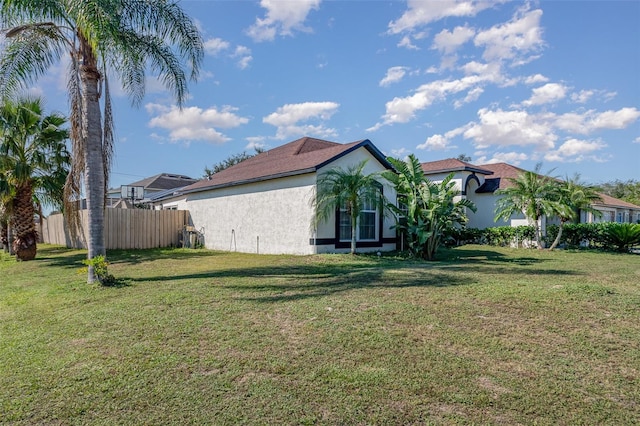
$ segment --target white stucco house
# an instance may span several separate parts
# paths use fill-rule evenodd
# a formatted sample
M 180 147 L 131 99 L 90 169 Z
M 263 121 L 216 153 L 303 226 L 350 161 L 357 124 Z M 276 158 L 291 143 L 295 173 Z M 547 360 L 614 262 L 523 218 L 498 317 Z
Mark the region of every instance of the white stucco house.
M 348 218 L 344 212 L 338 210 L 334 216 L 324 223 L 314 226 L 315 213 L 312 202 L 318 178 L 322 173 L 333 168 L 346 168 L 367 159 L 365 174 L 393 169 L 383 155 L 369 139 L 343 144 L 307 137 L 299 139 L 257 155 L 155 201 L 155 208 L 188 210 L 194 227 L 204 236 L 204 246 L 210 249 L 256 253 L 285 254 L 310 254 L 332 252 L 348 252 L 352 235 L 344 225 Z M 371 210 L 363 213 L 363 220 L 358 229 L 357 242 L 358 251 L 390 251 L 396 248 L 395 218 L 384 215 L 381 211 Z M 381 178 L 382 191 L 386 198 L 395 202 L 396 196 L 394 188 Z M 371 223 L 375 223 L 375 229 L 371 229 Z M 365 221 L 369 224 L 365 231 Z
M 453 172 L 456 185 L 461 192 L 461 196 L 474 202 L 477 208 L 477 213 L 468 212 L 469 221 L 467 226 L 481 229 L 498 226 L 516 226 L 528 224 L 527 218 L 522 214 L 514 215 L 507 221 L 494 221 L 496 203 L 499 197 L 494 191 L 509 187 L 510 179 L 514 179 L 525 170 L 506 163 L 483 164 L 478 166 L 456 159 L 451 158 L 443 160 L 422 163 L 422 169 L 429 178 L 434 181 L 440 181 Z M 602 217 L 595 216 L 591 213 L 582 211 L 580 215 L 580 223 L 604 221 L 619 222 L 630 222 L 634 223 L 640 219 L 640 207 L 604 194 L 600 194 L 603 202 L 595 203 L 592 207 L 602 212 Z M 557 218 L 551 218 L 541 217 L 540 226 L 544 233 L 547 223 L 557 223 Z

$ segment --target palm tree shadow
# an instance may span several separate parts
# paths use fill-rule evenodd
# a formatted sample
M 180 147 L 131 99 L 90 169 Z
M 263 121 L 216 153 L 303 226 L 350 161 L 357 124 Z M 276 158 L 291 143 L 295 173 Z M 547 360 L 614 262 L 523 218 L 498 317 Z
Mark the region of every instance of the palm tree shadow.
M 126 279 L 133 282 L 150 282 L 197 279 L 209 280 L 207 285 L 233 292 L 236 299 L 258 302 L 281 302 L 326 296 L 338 293 L 367 288 L 444 287 L 471 284 L 470 280 L 452 273 L 421 268 L 389 268 L 377 266 L 361 267 L 311 266 L 260 267 L 244 269 L 229 269 L 175 276 L 160 276 Z

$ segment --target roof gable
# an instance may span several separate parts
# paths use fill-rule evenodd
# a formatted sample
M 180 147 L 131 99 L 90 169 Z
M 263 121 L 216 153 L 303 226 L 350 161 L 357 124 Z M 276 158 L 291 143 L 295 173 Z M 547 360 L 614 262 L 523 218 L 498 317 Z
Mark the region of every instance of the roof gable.
M 278 178 L 313 172 L 356 149 L 363 147 L 369 151 L 381 164 L 390 169 L 392 168 L 383 155 L 368 139 L 344 144 L 308 137 L 304 137 L 297 140 L 261 153 L 184 188 L 183 193 L 193 192 Z

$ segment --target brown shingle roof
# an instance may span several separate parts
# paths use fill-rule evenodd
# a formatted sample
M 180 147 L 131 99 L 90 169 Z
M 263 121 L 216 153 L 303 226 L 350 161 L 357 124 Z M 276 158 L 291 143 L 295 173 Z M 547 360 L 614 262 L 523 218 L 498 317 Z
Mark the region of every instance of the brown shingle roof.
M 475 172 L 481 174 L 489 175 L 493 172 L 482 167 L 476 166 L 470 163 L 453 158 L 422 163 L 422 170 L 427 174 L 445 173 L 457 171 L 466 171 Z
M 498 189 L 508 188 L 512 185 L 509 179 L 513 179 L 517 178 L 519 174 L 526 170 L 505 163 L 484 164 L 479 167 L 489 170 L 493 172 L 491 179 L 486 179 L 484 184 L 478 188 L 477 192 L 493 192 Z M 596 205 L 636 209 L 640 209 L 640 206 L 615 198 L 605 194 L 599 193 L 604 202 L 595 202 L 594 205 Z
M 181 187 L 196 182 L 197 180 L 187 176 L 166 173 L 162 173 L 138 181 L 128 185 L 131 186 L 141 186 L 148 190 L 163 190 Z
M 599 193 L 604 202 L 595 202 L 594 205 L 608 206 L 615 207 L 626 208 L 640 210 L 640 206 L 633 204 L 623 200 L 618 199 L 603 193 Z
M 184 188 L 182 192 L 187 193 L 278 178 L 312 172 L 332 161 L 360 147 L 364 147 L 368 150 L 384 165 L 391 168 L 384 156 L 368 139 L 343 144 L 308 137 L 304 137 L 268 151 L 259 154 L 233 166 L 214 174 L 208 179 L 201 180 Z
M 525 170 L 506 163 L 494 163 L 478 166 L 492 172 L 491 179 L 487 179 L 484 181 L 495 187 L 494 190 L 507 188 L 511 186 L 509 179 L 516 179 L 520 173 L 525 172 Z M 488 183 L 489 180 L 494 182 Z

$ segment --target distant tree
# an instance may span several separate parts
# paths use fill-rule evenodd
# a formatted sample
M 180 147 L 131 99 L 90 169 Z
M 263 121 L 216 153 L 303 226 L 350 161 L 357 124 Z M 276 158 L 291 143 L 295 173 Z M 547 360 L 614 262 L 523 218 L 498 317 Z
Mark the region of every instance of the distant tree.
M 393 184 L 398 195 L 398 205 L 391 203 L 387 207 L 396 214 L 398 218 L 397 229 L 406 233 L 410 250 L 413 255 L 429 260 L 435 259 L 436 252 L 446 232 L 467 221 L 466 209 L 476 212 L 475 204 L 467 199 L 454 200 L 460 193 L 453 181 L 454 173 L 450 174 L 442 181 L 438 183 L 430 181 L 424 174 L 419 161 L 412 153 L 405 161 L 392 158 L 387 159 L 399 173 L 385 172 L 383 176 Z
M 549 216 L 557 213 L 560 207 L 558 189 L 555 179 L 544 175 L 540 174 L 541 165 L 539 162 L 534 171 L 524 171 L 515 178 L 509 180 L 512 186 L 498 190 L 494 193 L 500 196 L 496 204 L 495 217 L 496 221 L 500 219 L 508 220 L 515 213 L 523 213 L 529 222 L 534 228 L 537 248 L 542 249 L 542 241 L 539 223 L 540 218 L 544 215 Z
M 244 152 L 238 154 L 234 154 L 230 156 L 226 159 L 220 162 L 213 165 L 212 168 L 205 167 L 204 172 L 204 178 L 210 177 L 214 174 L 240 163 L 261 153 L 265 151 L 264 148 L 256 147 L 255 152 L 251 154 Z
M 8 223 L 14 231 L 14 240 L 6 242 L 13 244 L 13 250 L 19 260 L 32 260 L 36 254 L 37 235 L 34 220 L 36 205 L 41 216 L 41 203 L 47 203 L 60 206 L 63 188 L 70 164 L 70 156 L 66 147 L 66 142 L 69 136 L 68 130 L 61 127 L 66 123 L 66 118 L 58 114 L 44 115 L 41 99 L 24 99 L 13 102 L 6 101 L 0 108 L 0 190 L 4 206 L 3 210 L 8 212 Z
M 558 205 L 556 210 L 556 214 L 559 218 L 560 222 L 557 235 L 549 250 L 553 250 L 560 242 L 564 225 L 569 222 L 578 220 L 581 210 L 593 213 L 595 215 L 601 215 L 601 212 L 592 207 L 594 202 L 602 201 L 601 197 L 594 186 L 590 186 L 585 184 L 580 181 L 580 176 L 577 174 L 571 178 L 567 177 L 564 181 L 557 182 L 558 190 Z
M 357 231 L 362 212 L 367 205 L 382 210 L 386 202 L 381 190 L 381 185 L 378 180 L 382 177 L 377 173 L 365 174 L 363 169 L 368 161 L 364 161 L 350 167 L 345 170 L 336 168 L 328 171 L 320 176 L 317 183 L 317 191 L 312 203 L 316 211 L 315 223 L 317 224 L 330 218 L 339 209 L 344 209 L 350 220 L 351 228 L 351 255 L 356 253 Z
M 463 153 L 459 155 L 455 158 L 458 160 L 466 162 L 470 162 L 472 161 L 472 157 L 469 156 Z
M 632 179 L 626 181 L 616 180 L 607 182 L 597 185 L 597 189 L 601 192 L 605 194 L 640 206 L 640 181 Z

